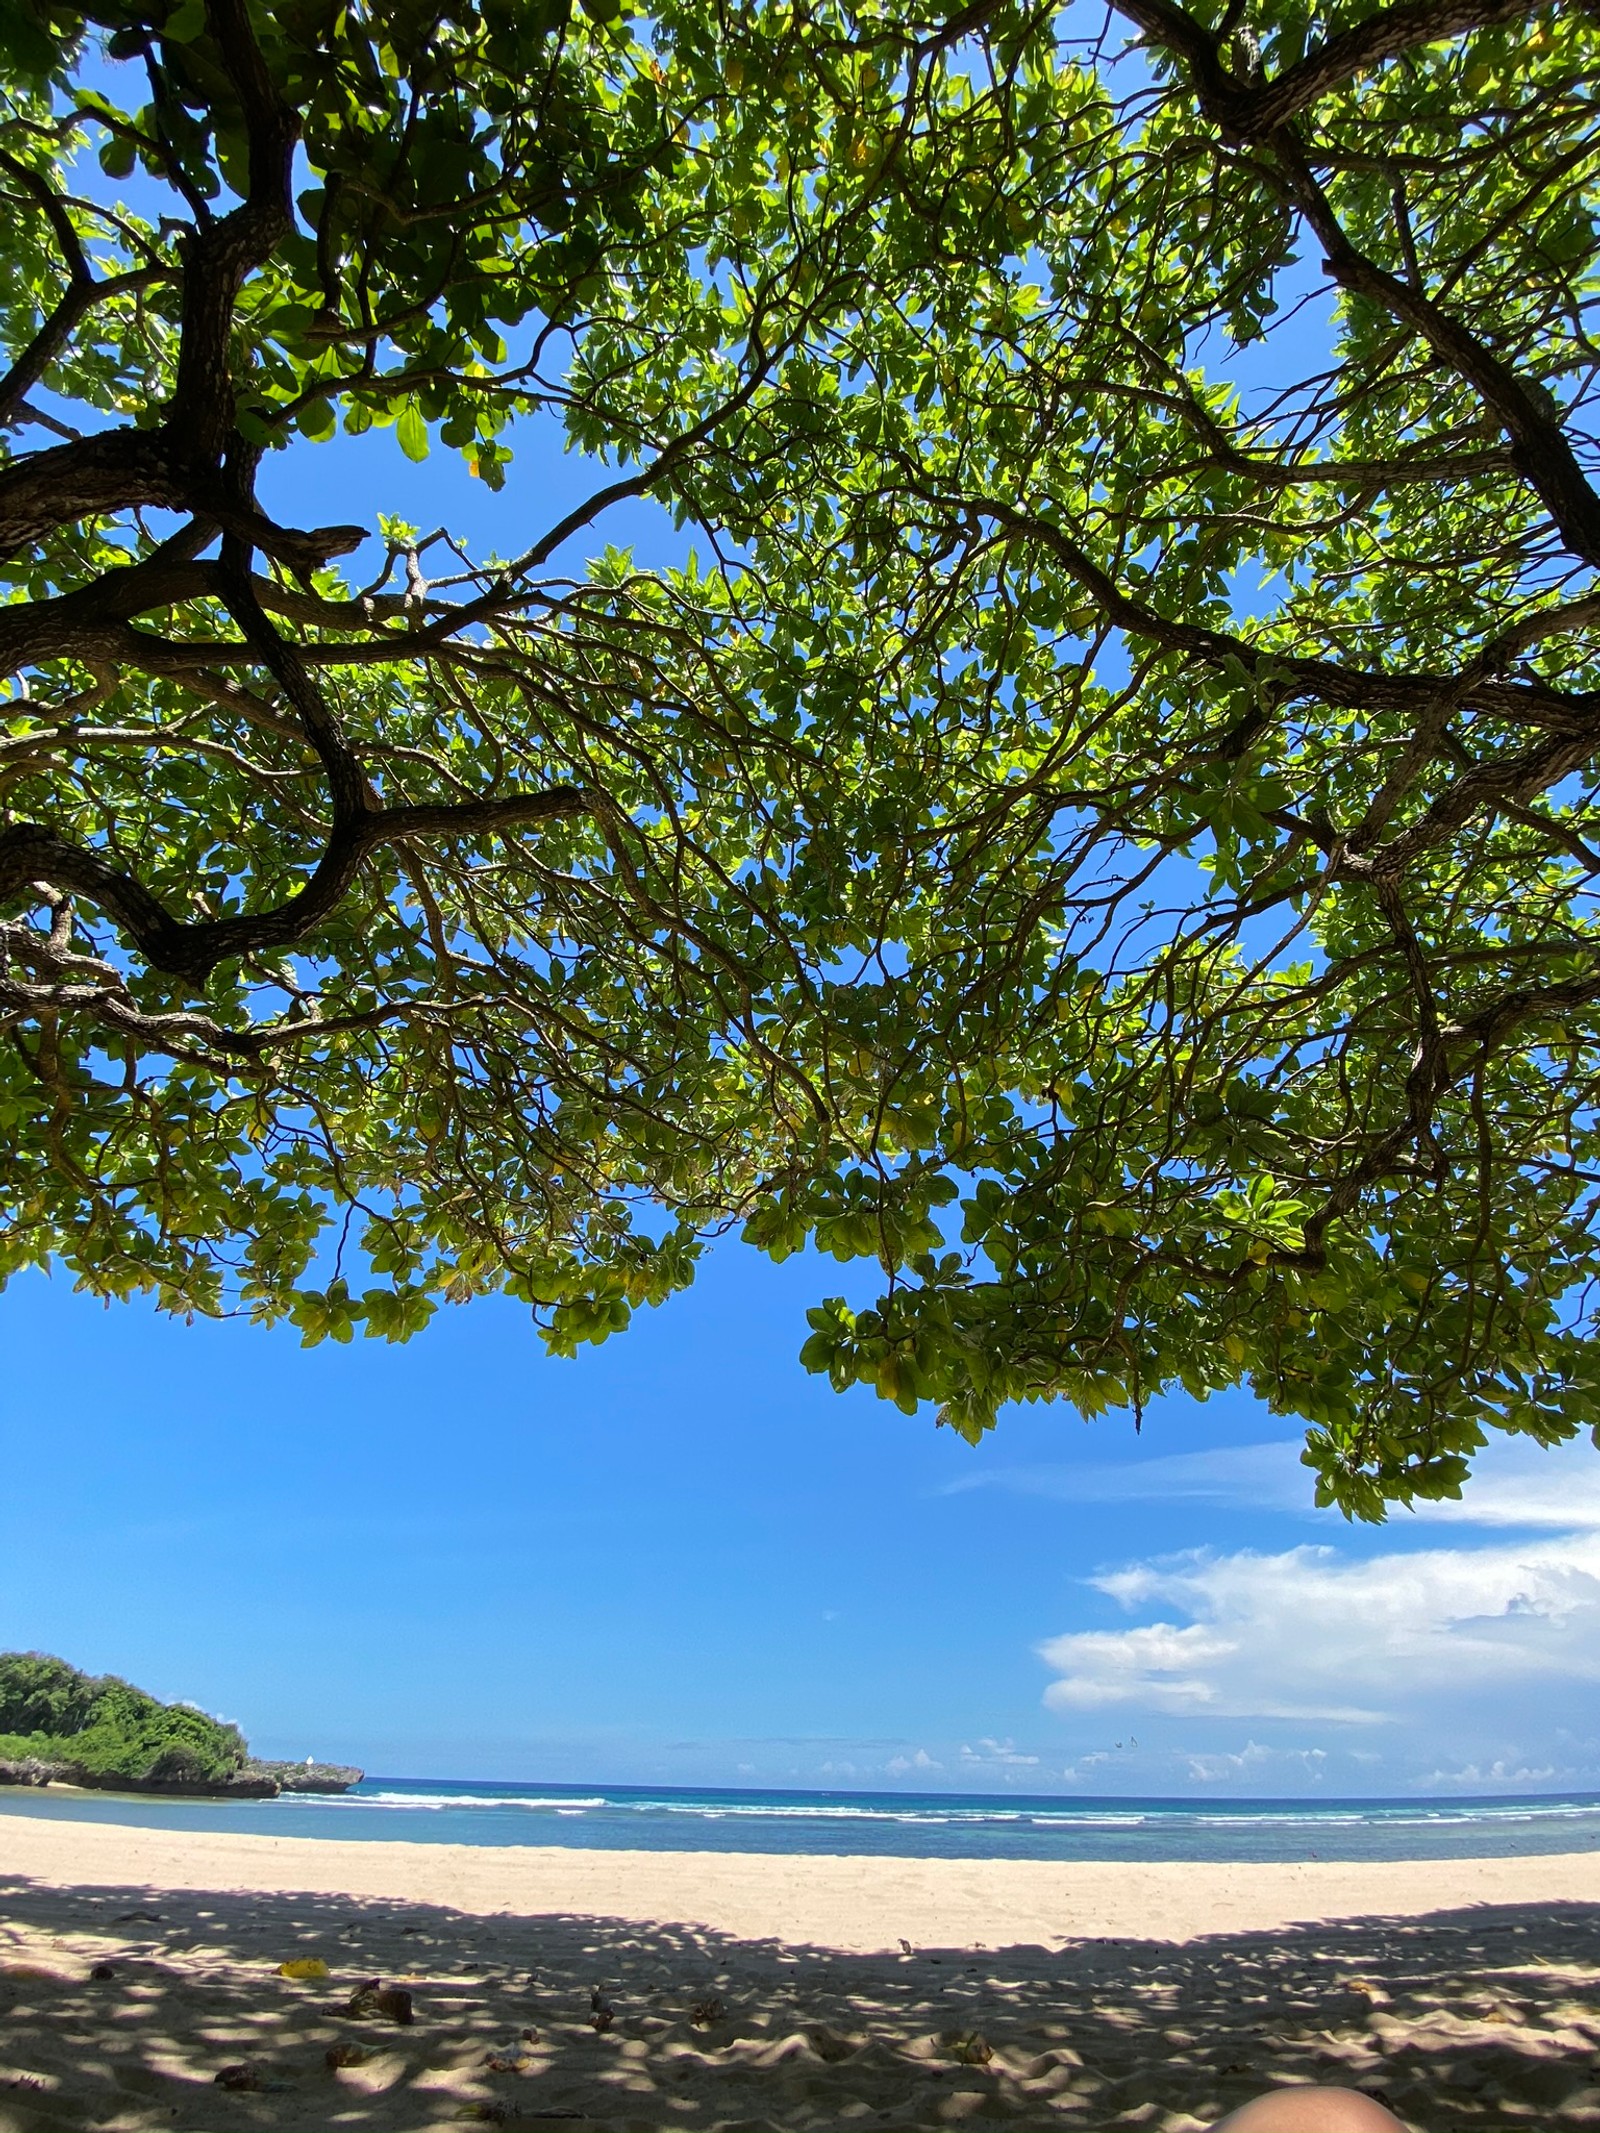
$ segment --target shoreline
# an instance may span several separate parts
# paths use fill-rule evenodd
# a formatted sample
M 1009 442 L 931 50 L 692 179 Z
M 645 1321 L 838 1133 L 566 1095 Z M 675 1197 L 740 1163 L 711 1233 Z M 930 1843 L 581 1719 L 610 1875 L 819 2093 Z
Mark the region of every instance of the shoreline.
M 1041 1947 L 1085 1940 L 1188 1942 L 1212 1934 L 1254 1933 L 1373 1917 L 1414 1919 L 1486 1905 L 1600 1904 L 1600 1852 L 1359 1863 L 1073 1862 L 737 1852 L 579 1850 L 560 1847 L 499 1847 L 188 1831 L 10 1815 L 0 1818 L 0 1889 L 17 1877 L 39 1889 L 113 1888 L 281 1896 L 299 1894 L 435 1906 L 482 1918 L 552 1914 L 691 1926 L 747 1940 L 774 1941 L 857 1954 L 896 1952 L 903 1940 L 917 1947 Z
M 463 2121 L 534 2133 L 558 2119 L 590 2133 L 829 2133 L 848 2126 L 983 2133 L 1204 2133 L 1250 2096 L 1286 2083 L 1334 2083 L 1378 2097 L 1415 2133 L 1575 2133 L 1600 2126 L 1600 1855 L 1290 1866 L 619 1852 L 263 1837 L 9 1816 L 0 1820 L 0 2133 L 458 2133 Z

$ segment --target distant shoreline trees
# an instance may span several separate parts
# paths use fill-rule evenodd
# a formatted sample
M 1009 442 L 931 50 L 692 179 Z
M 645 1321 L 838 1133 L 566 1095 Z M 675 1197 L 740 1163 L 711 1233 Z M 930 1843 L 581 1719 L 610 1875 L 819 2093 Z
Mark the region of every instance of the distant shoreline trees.
M 1105 27 L 1051 6 L 667 5 L 633 28 L 612 5 L 254 6 L 250 0 L 25 0 L 0 49 L 0 422 L 0 667 L 0 1272 L 61 1258 L 92 1291 L 296 1321 L 307 1338 L 414 1334 L 441 1300 L 506 1289 L 565 1353 L 689 1282 L 703 1239 L 731 1226 L 777 1257 L 809 1244 L 883 1268 L 878 1306 L 814 1310 L 807 1364 L 978 1435 L 1008 1399 L 1065 1398 L 1086 1413 L 1241 1384 L 1305 1422 L 1319 1497 L 1360 1516 L 1458 1488 L 1489 1428 L 1556 1442 L 1600 1420 L 1591 1326 L 1595 1276 L 1600 491 L 1595 488 L 1595 20 L 1582 10 L 1466 0 L 1359 5 L 1118 0 Z M 366 579 L 340 574 L 372 528 L 284 526 L 257 499 L 264 456 L 387 425 L 407 458 L 453 449 L 491 486 L 526 481 L 517 420 L 543 410 L 606 467 L 589 502 L 504 559 L 391 519 Z M 694 566 L 650 572 L 608 549 L 579 577 L 560 559 L 635 496 L 666 504 L 695 543 Z
M 40 1763 L 59 1768 L 69 1766 L 92 1782 L 116 1778 L 173 1786 L 214 1786 L 242 1778 L 249 1752 L 237 1727 L 216 1720 L 187 1705 L 165 1705 L 114 1676 L 91 1677 L 49 1655 L 34 1653 L 0 1653 L 0 1765 Z
M 272 1796 L 280 1790 L 342 1791 L 360 1779 L 361 1772 L 337 1766 L 264 1762 L 251 1757 L 240 1728 L 185 1703 L 163 1703 L 116 1676 L 90 1676 L 47 1653 L 0 1653 L 0 1784 L 66 1782 L 95 1788 L 242 1796 Z

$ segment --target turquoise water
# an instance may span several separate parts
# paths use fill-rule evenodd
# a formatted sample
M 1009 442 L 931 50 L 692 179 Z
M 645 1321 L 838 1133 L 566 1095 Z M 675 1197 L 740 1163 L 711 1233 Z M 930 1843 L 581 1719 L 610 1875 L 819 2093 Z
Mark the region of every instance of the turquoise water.
M 373 1778 L 343 1797 L 286 1796 L 272 1801 L 204 1802 L 18 1789 L 0 1789 L 0 1871 L 4 1870 L 5 1813 L 181 1830 L 232 1830 L 278 1836 L 612 1849 L 1120 1861 L 1253 1861 L 1437 1859 L 1600 1850 L 1600 1795 L 1384 1800 L 1196 1800 L 731 1790 L 510 1784 Z

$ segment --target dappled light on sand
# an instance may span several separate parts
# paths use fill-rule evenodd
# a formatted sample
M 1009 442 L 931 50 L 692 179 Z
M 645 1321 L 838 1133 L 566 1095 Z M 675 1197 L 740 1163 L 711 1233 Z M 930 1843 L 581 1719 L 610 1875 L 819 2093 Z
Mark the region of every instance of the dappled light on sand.
M 1125 1940 L 862 1955 L 689 1927 L 567 1914 L 474 1916 L 435 1904 L 326 1895 L 50 1887 L 16 1875 L 0 1877 L 0 2133 L 343 2127 L 409 2133 L 463 2123 L 705 2129 L 968 2125 L 1142 2126 L 1193 2133 L 1272 2082 L 1334 2082 L 1364 2090 L 1419 2129 L 1600 2126 L 1600 1905 L 1495 1906 L 1168 1942 Z M 283 1967 L 315 1964 L 329 1975 L 284 1976 Z

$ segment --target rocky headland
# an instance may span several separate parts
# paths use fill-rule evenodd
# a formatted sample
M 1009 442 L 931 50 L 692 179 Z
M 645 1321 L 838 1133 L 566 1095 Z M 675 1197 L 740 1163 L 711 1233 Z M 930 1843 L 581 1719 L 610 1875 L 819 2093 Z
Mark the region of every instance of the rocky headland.
M 212 1798 L 271 1798 L 283 1793 L 342 1793 L 361 1782 L 364 1772 L 352 1766 L 248 1761 L 237 1772 L 213 1777 L 147 1776 L 89 1770 L 73 1762 L 31 1756 L 20 1759 L 0 1759 L 0 1786 L 42 1787 L 54 1784 L 96 1790 Z
M 252 1757 L 240 1729 L 184 1703 L 163 1703 L 115 1676 L 91 1677 L 49 1654 L 4 1653 L 0 1655 L 0 1785 L 34 1787 L 54 1785 L 176 1797 L 262 1799 L 284 1793 L 342 1793 L 361 1781 L 361 1770 L 326 1763 L 271 1761 Z

